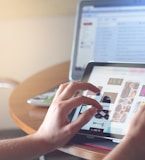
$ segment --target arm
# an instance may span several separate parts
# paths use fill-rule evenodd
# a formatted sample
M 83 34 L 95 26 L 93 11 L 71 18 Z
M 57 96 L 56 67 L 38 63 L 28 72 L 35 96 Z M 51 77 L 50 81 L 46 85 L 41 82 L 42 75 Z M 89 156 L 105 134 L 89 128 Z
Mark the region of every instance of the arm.
M 141 106 L 134 117 L 131 123 L 125 136 L 119 145 L 109 153 L 104 159 L 105 160 L 140 160 L 145 160 L 145 106 Z
M 77 92 L 81 90 L 90 90 L 97 93 L 100 91 L 96 87 L 88 83 L 78 82 L 73 82 L 71 83 L 62 84 L 59 88 L 53 101 L 50 107 L 49 108 L 45 118 L 37 132 L 31 135 L 28 135 L 24 137 L 13 139 L 5 140 L 1 140 L 0 143 L 0 159 L 5 160 L 13 159 L 18 160 L 27 160 L 35 158 L 50 152 L 56 149 L 65 145 L 79 130 L 83 125 L 89 121 L 96 112 L 97 108 L 102 110 L 102 107 L 94 100 L 90 98 L 82 96 L 76 95 Z M 94 106 L 95 107 L 89 109 L 78 117 L 79 118 L 71 123 L 70 123 L 67 117 L 72 110 L 82 104 L 89 104 Z

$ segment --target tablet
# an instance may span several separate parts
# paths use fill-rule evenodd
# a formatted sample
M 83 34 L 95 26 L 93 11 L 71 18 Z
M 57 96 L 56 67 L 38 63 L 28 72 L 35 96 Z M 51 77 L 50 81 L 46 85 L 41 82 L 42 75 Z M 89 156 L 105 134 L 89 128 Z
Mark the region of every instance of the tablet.
M 112 140 L 115 142 L 120 142 L 126 132 L 127 127 L 138 108 L 142 106 L 145 102 L 145 64 L 119 63 L 102 63 L 92 62 L 88 64 L 83 76 L 82 81 L 92 83 L 100 89 L 100 93 L 96 94 L 87 90 L 82 93 L 85 96 L 90 97 L 94 99 L 100 103 L 103 107 L 103 109 L 96 112 L 95 116 L 85 125 L 79 131 L 78 135 L 86 139 L 91 139 L 100 138 Z M 81 114 L 86 110 L 93 106 L 83 104 L 83 105 L 77 107 L 73 113 L 71 117 L 71 121 L 73 121 Z

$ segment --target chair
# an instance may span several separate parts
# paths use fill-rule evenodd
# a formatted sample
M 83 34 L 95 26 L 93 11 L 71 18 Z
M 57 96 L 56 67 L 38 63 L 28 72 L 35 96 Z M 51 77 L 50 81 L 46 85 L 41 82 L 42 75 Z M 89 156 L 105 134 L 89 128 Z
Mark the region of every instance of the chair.
M 15 88 L 19 83 L 19 82 L 13 79 L 9 78 L 4 78 L 0 77 L 0 88 Z
M 16 129 L 17 127 L 14 122 L 13 122 L 9 113 L 9 104 L 8 100 L 10 95 L 12 91 L 19 83 L 19 82 L 14 79 L 10 78 L 6 78 L 0 77 L 0 131 L 4 131 L 2 132 L 12 129 Z M 1 140 L 1 136 L 0 138 Z

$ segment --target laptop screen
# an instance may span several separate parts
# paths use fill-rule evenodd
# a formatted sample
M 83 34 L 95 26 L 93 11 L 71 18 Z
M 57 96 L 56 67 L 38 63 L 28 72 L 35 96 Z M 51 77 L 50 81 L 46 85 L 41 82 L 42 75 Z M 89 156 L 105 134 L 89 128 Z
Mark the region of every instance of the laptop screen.
M 130 62 L 145 63 L 145 1 L 139 0 L 141 1 L 133 0 L 97 0 L 95 1 L 82 1 L 78 8 L 77 18 L 74 41 L 72 53 L 72 57 L 70 71 L 70 79 L 75 80 L 80 80 L 86 66 L 90 61 L 103 62 Z

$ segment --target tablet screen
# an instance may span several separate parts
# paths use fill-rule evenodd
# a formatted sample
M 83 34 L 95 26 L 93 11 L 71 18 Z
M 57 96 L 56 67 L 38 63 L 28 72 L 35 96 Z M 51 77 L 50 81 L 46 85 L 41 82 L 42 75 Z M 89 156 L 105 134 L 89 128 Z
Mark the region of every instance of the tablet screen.
M 140 106 L 144 103 L 145 99 L 145 65 L 141 64 L 126 64 L 118 63 L 120 64 L 104 63 L 99 63 L 93 62 L 88 64 L 83 77 L 83 81 L 89 82 L 97 86 L 100 90 L 100 94 L 96 94 L 87 90 L 82 93 L 84 95 L 92 98 L 96 100 L 103 106 L 103 110 L 97 111 L 96 115 L 85 125 L 81 129 L 79 133 L 87 136 L 89 135 L 93 137 L 99 137 L 115 139 L 120 139 L 124 136 L 129 123 L 135 113 Z M 76 109 L 72 119 L 72 121 L 74 120 L 82 113 L 87 109 L 93 106 L 85 105 L 81 105 Z

